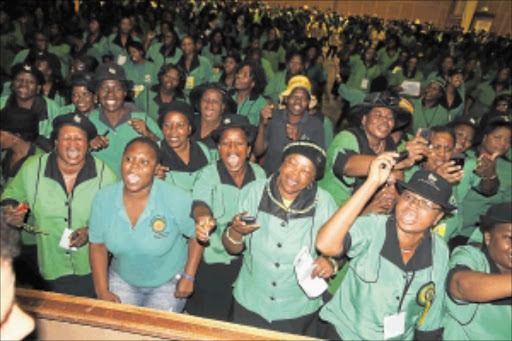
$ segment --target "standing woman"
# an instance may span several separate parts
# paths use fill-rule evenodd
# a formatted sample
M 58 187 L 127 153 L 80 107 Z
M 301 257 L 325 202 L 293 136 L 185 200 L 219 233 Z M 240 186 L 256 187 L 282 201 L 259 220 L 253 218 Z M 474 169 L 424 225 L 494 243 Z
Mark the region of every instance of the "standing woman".
M 335 204 L 330 195 L 316 185 L 316 180 L 322 177 L 325 166 L 325 151 L 316 144 L 306 141 L 296 141 L 289 144 L 284 148 L 282 164 L 278 172 L 269 178 L 253 182 L 242 191 L 237 213 L 230 226 L 224 230 L 222 241 L 229 254 L 243 254 L 243 264 L 234 286 L 233 322 L 298 334 L 312 334 L 317 311 L 323 303 L 320 297 L 309 298 L 299 285 L 294 268 L 294 259 L 303 248 L 314 260 L 315 268 L 310 277 L 330 278 L 335 272 L 334 262 L 316 253 L 315 244 L 318 231 L 335 211 Z M 255 217 L 255 222 L 247 223 L 242 221 L 249 216 Z
M 320 318 L 326 323 L 321 325 L 326 329 L 318 336 L 329 339 L 364 339 L 371 340 L 397 338 L 404 340 L 441 339 L 443 330 L 441 325 L 449 251 L 446 245 L 437 234 L 430 231 L 447 212 L 455 208 L 448 203 L 452 192 L 451 185 L 436 173 L 422 170 L 417 172 L 408 183 L 396 181 L 401 196 L 392 215 L 369 215 L 358 217 L 378 188 L 386 182 L 395 164 L 396 153 L 385 153 L 372 162 L 367 180 L 359 189 L 329 220 L 319 231 L 316 245 L 318 250 L 326 255 L 337 257 L 347 254 L 351 259 L 346 276 L 332 299 L 321 309 Z
M 187 311 L 194 315 L 223 320 L 231 320 L 231 309 L 233 301 L 232 290 L 233 283 L 237 277 L 242 261 L 240 257 L 229 254 L 223 246 L 222 237 L 224 231 L 238 211 L 238 203 L 243 198 L 241 194 L 243 189 L 257 180 L 265 178 L 265 172 L 256 164 L 248 161 L 255 135 L 255 129 L 245 117 L 237 115 L 227 115 L 223 119 L 220 127 L 213 133 L 217 143 L 220 160 L 207 166 L 201 171 L 193 191 L 193 198 L 192 215 L 196 222 L 197 239 L 201 242 L 204 247 L 203 257 L 197 273 L 196 290 L 187 305 Z
M 239 65 L 236 75 L 234 85 L 235 91 L 233 98 L 237 104 L 237 114 L 247 117 L 252 125 L 257 126 L 259 125 L 260 115 L 260 111 L 268 104 L 266 100 L 262 95 L 267 84 L 264 71 L 260 63 L 252 60 L 247 60 Z
M 208 147 L 201 142 L 195 141 L 190 138 L 194 130 L 193 123 L 194 111 L 190 105 L 182 101 L 174 101 L 171 103 L 165 103 L 160 107 L 158 123 L 164 137 L 159 146 L 161 168 L 165 173 L 165 181 L 166 181 L 191 193 L 198 176 L 200 170 L 204 167 L 209 164 L 211 157 Z
M 27 203 L 34 217 L 34 227 L 41 232 L 37 234 L 36 241 L 37 245 L 39 270 L 48 287 L 52 291 L 73 295 L 90 297 L 94 295 L 87 243 L 89 232 L 89 216 L 93 197 L 103 187 L 115 181 L 115 174 L 105 163 L 93 157 L 88 151 L 88 144 L 97 134 L 96 129 L 86 116 L 75 113 L 70 113 L 54 119 L 52 136 L 55 143 L 55 150 L 49 153 L 29 158 L 9 184 L 2 195 L 2 202 L 6 204 L 2 213 L 11 224 L 17 226 L 22 223 L 26 211 L 20 213 L 15 210 L 17 203 Z M 60 240 L 69 241 L 63 244 Z
M 186 78 L 185 89 L 185 94 L 187 97 L 194 88 L 204 83 L 209 82 L 213 74 L 213 70 L 210 61 L 206 58 L 198 55 L 195 48 L 195 39 L 190 36 L 185 36 L 181 42 L 181 47 L 183 54 L 177 64 L 185 71 Z
M 91 213 L 90 226 L 91 234 L 90 257 L 96 295 L 99 299 L 156 309 L 181 313 L 187 298 L 193 291 L 195 274 L 201 251 L 196 242 L 190 239 L 194 234 L 194 223 L 188 213 L 191 202 L 190 194 L 154 177 L 158 164 L 158 145 L 148 137 L 138 137 L 128 143 L 123 154 L 121 167 L 123 180 L 99 192 L 94 201 Z M 113 260 L 109 267 L 108 252 L 113 253 Z

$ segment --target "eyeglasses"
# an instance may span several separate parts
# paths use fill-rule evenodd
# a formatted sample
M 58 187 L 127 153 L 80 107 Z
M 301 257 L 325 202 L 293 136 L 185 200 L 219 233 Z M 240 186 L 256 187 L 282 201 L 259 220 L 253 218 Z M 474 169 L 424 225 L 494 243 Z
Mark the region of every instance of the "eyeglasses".
M 424 210 L 430 209 L 431 210 L 441 210 L 441 209 L 438 205 L 433 202 L 428 200 L 422 199 L 416 197 L 412 194 L 408 192 L 404 192 L 400 197 L 410 205 L 414 204 L 412 203 L 417 203 L 417 207 Z

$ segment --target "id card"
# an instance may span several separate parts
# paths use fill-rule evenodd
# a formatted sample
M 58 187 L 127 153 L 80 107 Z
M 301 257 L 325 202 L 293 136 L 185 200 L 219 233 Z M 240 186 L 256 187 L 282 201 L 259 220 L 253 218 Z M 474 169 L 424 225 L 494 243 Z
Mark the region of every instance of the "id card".
M 361 82 L 361 89 L 368 89 L 369 81 L 368 79 L 364 78 L 363 78 Z
M 403 334 L 405 326 L 405 318 L 406 312 L 400 312 L 400 313 L 384 317 L 384 339 L 394 338 Z
M 126 63 L 127 59 L 128 58 L 124 55 L 119 55 L 117 59 L 117 64 L 120 65 L 124 65 Z
M 72 251 L 76 251 L 77 249 L 76 247 L 72 247 L 69 245 L 71 241 L 70 237 L 74 231 L 72 229 L 66 228 L 65 228 L 62 235 L 58 246 L 64 249 Z
M 195 80 L 196 79 L 192 76 L 189 76 L 186 78 L 186 82 L 185 87 L 186 89 L 190 89 L 194 88 Z

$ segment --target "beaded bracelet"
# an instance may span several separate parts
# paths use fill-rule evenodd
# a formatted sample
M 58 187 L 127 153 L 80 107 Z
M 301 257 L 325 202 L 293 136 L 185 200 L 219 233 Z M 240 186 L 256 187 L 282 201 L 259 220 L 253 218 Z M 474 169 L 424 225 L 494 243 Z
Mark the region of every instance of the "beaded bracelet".
M 191 276 L 184 272 L 183 272 L 179 274 L 180 278 L 184 278 L 191 281 L 195 281 L 195 276 Z
M 231 226 L 232 225 L 228 226 L 225 232 L 226 237 L 232 244 L 237 245 L 241 245 L 243 244 L 245 240 L 245 236 L 242 236 L 241 240 L 237 241 L 231 238 L 230 234 L 229 233 L 230 228 L 231 230 Z

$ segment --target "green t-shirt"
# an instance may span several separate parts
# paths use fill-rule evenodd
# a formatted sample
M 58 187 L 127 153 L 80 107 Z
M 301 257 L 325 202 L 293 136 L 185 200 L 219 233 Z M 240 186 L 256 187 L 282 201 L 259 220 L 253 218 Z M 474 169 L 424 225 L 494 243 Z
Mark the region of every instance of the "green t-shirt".
M 151 45 L 147 53 L 147 58 L 152 60 L 155 65 L 157 72 L 163 65 L 170 64 L 177 64 L 183 54 L 181 49 L 177 47 L 176 48 L 173 54 L 166 57 L 162 55 L 161 51 L 163 44 L 161 43 L 156 43 Z
M 269 80 L 264 92 L 264 95 L 270 97 L 274 104 L 279 103 L 280 95 L 287 87 L 287 71 L 285 70 L 274 74 L 274 77 Z

